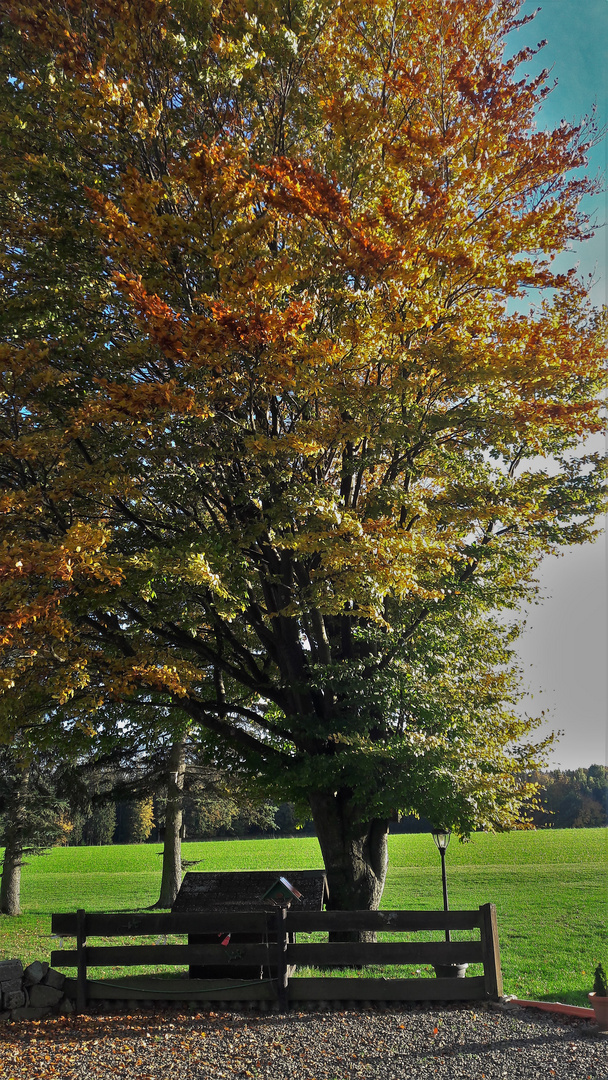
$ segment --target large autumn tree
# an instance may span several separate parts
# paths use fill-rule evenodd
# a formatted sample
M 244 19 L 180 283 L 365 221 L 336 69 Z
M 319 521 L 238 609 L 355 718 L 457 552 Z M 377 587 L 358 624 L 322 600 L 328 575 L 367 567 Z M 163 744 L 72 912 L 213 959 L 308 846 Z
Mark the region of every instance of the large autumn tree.
M 67 726 L 91 723 L 101 703 L 158 696 L 187 716 L 215 754 L 312 809 L 336 907 L 376 906 L 385 880 L 388 819 L 398 810 L 420 812 L 459 831 L 516 824 L 527 792 L 515 775 L 538 759 L 527 739 L 534 724 L 515 717 L 509 634 L 492 610 L 517 607 L 544 552 L 589 538 L 601 500 L 601 461 L 575 452 L 586 435 L 600 430 L 604 325 L 575 273 L 554 273 L 551 260 L 590 230 L 579 203 L 595 186 L 582 173 L 594 125 L 534 126 L 548 78 L 520 75 L 530 51 L 505 59 L 505 39 L 518 23 L 519 0 L 238 0 L 58 0 L 51 5 L 3 0 L 1 141 L 6 168 L 0 192 L 2 301 L 3 681 L 9 698 L 44 691 Z

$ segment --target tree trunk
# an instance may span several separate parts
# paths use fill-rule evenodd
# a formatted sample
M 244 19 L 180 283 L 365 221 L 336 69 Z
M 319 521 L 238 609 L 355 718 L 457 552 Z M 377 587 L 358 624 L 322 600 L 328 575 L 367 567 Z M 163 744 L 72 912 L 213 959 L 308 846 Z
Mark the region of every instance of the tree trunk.
M 6 915 L 13 916 L 21 914 L 20 905 L 20 887 L 23 852 L 23 846 L 18 837 L 11 837 L 7 835 L 0 889 L 0 912 Z
M 387 840 L 389 823 L 387 819 L 362 819 L 361 811 L 356 811 L 349 792 L 339 791 L 335 793 L 312 793 L 309 799 L 327 875 L 329 893 L 328 908 L 335 910 L 373 910 L 379 907 L 385 882 L 388 862 Z M 333 939 L 366 941 L 375 940 L 374 932 L 355 932 L 349 935 L 343 934 Z
M 25 819 L 30 770 L 26 767 L 21 772 L 13 803 L 9 810 L 7 826 L 5 832 L 5 849 L 0 887 L 0 913 L 10 916 L 20 915 L 20 889 L 24 842 L 23 825 Z
M 181 851 L 181 840 L 184 778 L 185 774 L 185 741 L 181 740 L 171 746 L 168 765 L 167 800 L 166 807 L 162 875 L 160 897 L 155 906 L 159 908 L 168 908 L 172 906 L 180 887 L 182 878 Z

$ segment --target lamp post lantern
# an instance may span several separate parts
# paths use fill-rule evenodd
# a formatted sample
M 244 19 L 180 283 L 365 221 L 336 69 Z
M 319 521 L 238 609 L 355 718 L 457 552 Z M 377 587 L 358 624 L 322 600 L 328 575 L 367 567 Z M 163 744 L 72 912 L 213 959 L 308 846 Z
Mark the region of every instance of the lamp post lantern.
M 433 839 L 439 851 L 441 858 L 444 911 L 449 911 L 445 862 L 445 855 L 450 839 L 451 833 L 451 829 L 437 828 L 432 831 Z M 445 938 L 448 943 L 451 939 L 450 930 L 446 927 L 445 934 Z

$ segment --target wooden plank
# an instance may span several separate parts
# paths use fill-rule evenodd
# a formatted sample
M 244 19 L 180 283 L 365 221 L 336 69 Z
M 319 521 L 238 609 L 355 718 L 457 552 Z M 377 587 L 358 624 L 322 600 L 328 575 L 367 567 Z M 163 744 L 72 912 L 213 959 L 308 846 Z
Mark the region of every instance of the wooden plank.
M 134 936 L 202 933 L 252 932 L 264 935 L 275 911 L 269 914 L 262 912 L 140 913 L 86 913 L 86 930 L 89 937 Z M 76 913 L 59 913 L 52 915 L 52 933 L 61 936 L 74 936 L 76 932 Z
M 329 978 L 292 978 L 289 983 L 289 1002 L 330 1000 L 351 1001 L 447 1001 L 480 1000 L 485 998 L 485 986 L 483 976 L 460 979 L 405 979 Z
M 444 942 L 395 942 L 361 943 L 352 942 L 338 943 L 312 943 L 290 944 L 287 950 L 287 963 L 311 966 L 330 967 L 338 965 L 349 966 L 364 964 L 384 965 L 389 964 L 440 964 L 483 963 L 483 958 L 481 942 L 477 941 L 448 943 Z
M 287 959 L 288 937 L 285 925 L 286 921 L 287 909 L 283 907 L 278 910 L 276 916 L 276 988 L 279 1007 L 282 1012 L 288 1011 L 288 982 L 289 976 Z
M 77 967 L 77 957 L 78 955 L 76 950 L 52 950 L 50 956 L 50 964 L 52 968 L 73 967 Z
M 481 941 L 445 942 L 315 943 L 287 944 L 286 963 L 325 967 L 361 964 L 410 964 L 483 963 L 483 955 Z M 213 945 L 183 945 L 86 946 L 87 966 L 172 965 L 188 966 L 195 964 L 229 965 L 234 964 L 276 965 L 276 946 L 263 944 Z M 54 950 L 51 954 L 52 967 L 77 967 L 78 950 Z
M 481 942 L 483 953 L 484 974 L 486 994 L 492 1000 L 498 1000 L 503 994 L 503 989 L 498 934 L 495 904 L 486 904 L 480 907 L 481 925 Z
M 76 912 L 65 913 L 52 914 L 51 921 L 51 932 L 60 936 L 76 936 Z
M 234 1002 L 261 1001 L 276 1002 L 275 986 L 269 981 L 262 980 L 246 983 L 236 980 L 199 980 L 154 978 L 150 976 L 127 978 L 117 978 L 105 980 L 88 980 L 86 987 L 87 1000 L 126 1001 L 143 1001 L 202 1002 L 221 1001 Z M 65 979 L 64 992 L 70 999 L 75 997 L 76 979 Z
M 244 944 L 223 946 L 219 945 L 183 945 L 88 946 L 86 952 L 88 967 L 152 965 L 177 965 L 185 967 L 194 964 L 205 964 L 224 965 L 228 968 L 229 964 L 273 965 L 277 961 L 273 949 L 264 944 Z M 53 966 L 69 967 L 77 965 L 78 955 L 77 950 L 53 951 L 51 961 Z
M 306 912 L 289 909 L 287 917 L 287 930 L 291 932 L 307 932 L 345 930 L 364 930 L 414 932 L 425 930 L 443 930 L 447 928 L 457 930 L 468 930 L 480 928 L 480 910 L 450 911 L 330 911 Z
M 268 914 L 263 912 L 208 912 L 197 913 L 86 913 L 86 928 L 89 936 L 181 934 L 203 932 L 266 932 Z M 365 929 L 391 931 L 416 932 L 422 930 L 475 929 L 480 927 L 480 910 L 470 911 L 302 911 L 289 909 L 286 920 L 288 932 L 303 932 Z M 52 932 L 61 936 L 76 935 L 76 913 L 60 913 L 52 915 Z
M 294 1003 L 308 1001 L 447 1001 L 482 1000 L 486 997 L 484 980 L 481 976 L 462 979 L 397 979 L 393 980 L 354 978 L 292 978 L 289 983 L 289 1000 Z M 276 1001 L 275 987 L 268 981 L 245 983 L 234 980 L 205 980 L 157 979 L 147 976 L 88 981 L 86 985 L 86 1000 L 191 1001 Z M 76 979 L 66 979 L 63 991 L 73 1000 L 76 992 Z
M 76 1013 L 80 1013 L 84 1012 L 86 1005 L 86 989 L 87 957 L 86 936 L 85 919 L 86 915 L 84 909 L 79 909 L 76 913 L 76 965 L 77 969 L 76 986 Z

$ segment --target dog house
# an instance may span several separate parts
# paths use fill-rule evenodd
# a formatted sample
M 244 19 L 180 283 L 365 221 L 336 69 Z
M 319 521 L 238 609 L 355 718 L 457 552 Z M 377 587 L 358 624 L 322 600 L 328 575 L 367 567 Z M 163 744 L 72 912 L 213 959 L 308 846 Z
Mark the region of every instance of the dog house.
M 200 912 L 203 917 L 205 911 L 226 912 L 226 929 L 220 933 L 189 934 L 189 944 L 249 944 L 262 942 L 259 935 L 241 932 L 231 933 L 229 913 L 243 911 L 277 912 L 277 900 L 272 898 L 274 894 L 289 897 L 293 910 L 322 910 L 328 896 L 326 874 L 321 870 L 287 870 L 277 871 L 187 872 L 172 908 L 172 912 Z M 203 979 L 226 978 L 248 980 L 264 978 L 263 966 L 241 965 L 196 965 L 189 967 L 190 978 Z M 271 930 L 266 939 L 269 944 L 277 939 Z M 276 889 L 281 878 L 287 884 Z M 296 898 L 292 889 L 301 896 Z

